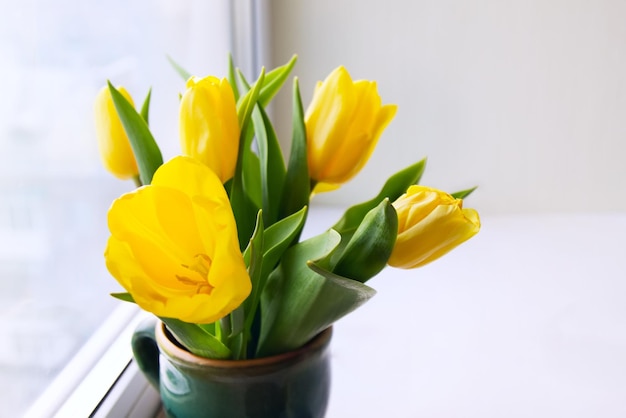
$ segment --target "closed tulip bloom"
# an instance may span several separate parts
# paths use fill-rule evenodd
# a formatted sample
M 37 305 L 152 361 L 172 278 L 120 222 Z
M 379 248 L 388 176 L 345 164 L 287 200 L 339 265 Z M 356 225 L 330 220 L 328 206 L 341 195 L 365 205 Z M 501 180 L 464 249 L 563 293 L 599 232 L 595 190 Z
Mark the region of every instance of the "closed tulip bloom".
M 406 193 L 393 203 L 398 215 L 398 236 L 391 256 L 387 263 L 391 266 L 408 269 L 422 266 L 437 259 L 476 234 L 480 228 L 479 214 L 473 209 L 462 209 L 462 199 L 457 199 L 446 193 L 438 190 L 422 186 L 411 186 Z
M 179 156 L 160 166 L 155 173 L 151 184 L 124 195 L 114 202 L 108 213 L 108 225 L 111 233 L 105 254 L 107 268 L 141 308 L 160 317 L 173 318 L 192 323 L 211 323 L 227 315 L 241 304 L 251 292 L 251 283 L 238 242 L 237 228 L 228 197 L 221 182 L 209 168 L 189 157 Z
M 225 78 L 221 79 L 211 76 L 203 78 L 191 77 L 186 84 L 187 88 L 181 99 L 180 112 L 180 137 L 182 153 L 201 161 L 215 172 L 223 183 L 234 176 L 237 161 L 240 131 L 234 94 L 230 85 Z
M 95 104 L 95 116 L 96 134 L 99 151 L 104 167 L 115 176 L 121 179 L 128 179 L 138 176 L 138 167 L 128 138 L 115 108 L 109 88 L 106 86 L 101 89 L 96 97 Z M 118 91 L 133 105 L 133 100 L 129 93 L 122 87 L 118 87 Z
M 305 118 L 307 141 L 309 175 L 316 184 L 316 192 L 329 191 L 337 188 L 357 174 L 369 159 L 383 131 L 396 114 L 397 106 L 392 104 L 382 105 L 375 82 L 365 80 L 353 81 L 347 70 L 341 65 L 331 73 L 324 81 L 317 84 L 312 100 L 307 110 Z

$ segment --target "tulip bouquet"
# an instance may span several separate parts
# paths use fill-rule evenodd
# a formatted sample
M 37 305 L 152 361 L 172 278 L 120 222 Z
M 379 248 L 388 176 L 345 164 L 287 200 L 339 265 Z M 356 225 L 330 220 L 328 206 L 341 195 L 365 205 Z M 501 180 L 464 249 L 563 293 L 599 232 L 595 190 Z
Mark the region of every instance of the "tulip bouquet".
M 266 108 L 288 78 L 296 59 L 249 82 L 230 60 L 228 78 L 193 77 L 175 65 L 187 83 L 180 99 L 180 140 L 183 154 L 165 162 L 148 126 L 150 92 L 139 112 L 125 89 L 108 84 L 96 97 L 96 128 L 100 152 L 107 169 L 120 178 L 135 178 L 139 188 L 116 199 L 108 212 L 109 239 L 105 251 L 106 267 L 126 291 L 112 295 L 135 304 L 159 317 L 182 346 L 200 356 L 223 359 L 244 359 L 273 355 L 297 348 L 372 297 L 376 292 L 365 283 L 386 267 L 413 268 L 429 263 L 476 234 L 480 226 L 477 211 L 462 208 L 462 199 L 474 189 L 449 194 L 417 184 L 425 168 L 424 159 L 392 175 L 374 198 L 351 207 L 326 232 L 308 239 L 300 239 L 312 195 L 336 189 L 355 175 L 366 163 L 383 131 L 396 114 L 396 105 L 382 104 L 374 81 L 353 81 L 345 68 L 339 67 L 318 84 L 305 114 L 296 77 L 293 82 L 293 131 L 289 159 L 285 161 Z

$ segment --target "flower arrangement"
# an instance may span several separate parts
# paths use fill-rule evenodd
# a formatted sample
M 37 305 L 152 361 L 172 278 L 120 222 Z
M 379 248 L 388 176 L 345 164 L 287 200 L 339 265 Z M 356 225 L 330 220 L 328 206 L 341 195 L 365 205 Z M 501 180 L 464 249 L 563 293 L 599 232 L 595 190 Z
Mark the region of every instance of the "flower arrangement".
M 187 83 L 180 99 L 180 138 L 182 154 L 164 163 L 148 124 L 150 92 L 139 112 L 125 89 L 108 83 L 97 96 L 95 108 L 97 139 L 104 166 L 119 178 L 134 178 L 139 188 L 116 199 L 108 212 L 109 239 L 105 251 L 106 268 L 127 292 L 112 294 L 119 299 L 135 303 L 160 318 L 182 346 L 198 356 L 221 359 L 244 359 L 268 356 L 296 349 L 371 298 L 376 292 L 365 283 L 387 266 L 416 269 L 438 258 L 477 233 L 481 225 L 476 210 L 463 208 L 462 201 L 473 189 L 451 194 L 417 184 L 425 168 L 424 159 L 392 175 L 374 198 L 349 208 L 326 232 L 308 239 L 300 240 L 312 195 L 337 189 L 359 172 L 371 155 L 382 132 L 395 116 L 396 105 L 382 104 L 375 81 L 353 81 L 345 67 L 338 67 L 317 87 L 305 114 L 296 77 L 293 82 L 293 132 L 289 159 L 285 161 L 275 132 L 265 109 L 288 78 L 296 62 L 295 57 L 286 64 L 266 73 L 262 71 L 255 81 L 249 82 L 230 60 L 228 78 L 193 77 L 175 65 Z

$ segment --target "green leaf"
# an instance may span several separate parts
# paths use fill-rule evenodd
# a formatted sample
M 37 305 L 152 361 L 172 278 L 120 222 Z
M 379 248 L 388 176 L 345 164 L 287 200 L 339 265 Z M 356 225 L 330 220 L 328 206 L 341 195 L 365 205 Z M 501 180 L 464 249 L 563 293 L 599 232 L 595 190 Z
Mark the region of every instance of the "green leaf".
M 306 217 L 307 207 L 288 217 L 281 220 L 264 230 L 262 246 L 263 250 L 261 255 L 262 267 L 260 276 L 261 280 L 257 286 L 260 293 L 269 274 L 276 266 L 285 251 L 301 231 Z M 243 255 L 245 261 L 248 266 L 252 265 L 254 255 L 252 255 L 255 239 L 255 233 Z M 257 248 L 261 246 L 259 243 L 255 243 Z
M 228 59 L 228 73 L 227 77 L 230 85 L 233 91 L 235 99 L 235 102 L 238 102 L 240 95 L 240 94 L 235 74 L 235 68 L 234 63 L 232 57 L 232 56 L 229 52 Z
M 253 153 L 251 146 L 252 134 L 249 130 L 250 125 L 249 122 L 252 111 L 256 105 L 260 88 L 265 74 L 263 69 L 258 79 L 262 82 L 250 90 L 240 99 L 237 110 L 239 122 L 241 129 L 238 157 L 234 176 L 229 196 L 237 225 L 240 247 L 242 251 L 252 235 L 255 225 L 254 220 L 259 208 L 254 205 L 254 201 L 252 197 L 255 193 L 246 190 L 243 178 L 243 171 L 244 161 L 248 158 L 252 158 L 247 155 Z
M 368 212 L 340 256 L 332 271 L 337 274 L 363 283 L 376 275 L 385 267 L 393 249 L 396 240 L 398 228 L 398 219 L 395 209 L 386 197 L 376 208 Z
M 293 96 L 293 113 L 292 122 L 293 130 L 290 157 L 282 195 L 279 217 L 282 218 L 298 211 L 303 207 L 309 205 L 310 191 L 310 181 L 308 169 L 307 154 L 307 142 L 303 108 L 297 78 L 294 79 Z
M 231 331 L 229 336 L 229 340 L 230 339 L 234 338 L 243 332 L 244 328 L 245 320 L 245 313 L 241 305 L 234 310 L 230 313 Z
M 123 293 L 111 293 L 110 295 L 113 297 L 123 301 L 128 302 L 135 303 L 135 301 L 131 294 L 126 292 L 121 292 Z
M 181 77 L 185 82 L 191 77 L 191 74 L 188 72 L 168 55 L 167 54 L 167 59 L 174 69 Z
M 257 143 L 260 162 L 260 167 L 262 190 L 262 204 L 265 224 L 269 225 L 273 224 L 278 219 L 279 211 L 279 205 L 283 189 L 285 178 L 285 166 L 280 147 L 272 125 L 264 109 L 257 105 L 252 115 L 252 119 Z
M 244 253 L 244 259 L 249 268 L 249 272 L 252 282 L 252 292 L 245 302 L 246 323 L 245 328 L 245 338 L 251 340 L 247 345 L 251 350 L 247 351 L 252 355 L 255 351 L 258 338 L 258 308 L 261 296 L 269 275 L 279 261 L 284 252 L 297 234 L 299 234 L 304 224 L 306 208 L 301 211 L 276 223 L 264 230 L 262 234 L 257 232 L 262 224 L 262 219 L 257 219 L 257 227 L 249 244 Z
M 294 55 L 288 63 L 273 70 L 267 73 L 262 81 L 262 84 L 258 100 L 262 107 L 267 107 L 267 106 L 286 81 L 297 60 L 297 56 Z M 237 71 L 237 79 L 240 85 L 246 89 L 250 89 L 251 84 L 246 79 L 241 71 Z M 232 77 L 233 83 L 235 82 L 235 70 L 231 60 L 230 62 L 229 73 L 229 81 Z M 258 85 L 259 79 L 252 84 Z
M 363 304 L 375 294 L 374 290 L 356 281 L 341 277 L 328 271 L 323 265 L 309 261 L 324 259 L 339 244 L 340 236 L 334 231 L 330 230 L 325 233 L 294 245 L 285 253 L 280 264 L 270 276 L 262 296 L 261 323 L 261 331 L 257 356 L 265 356 L 285 352 L 301 346 L 337 320 Z
M 252 286 L 251 292 L 244 303 L 244 307 L 246 314 L 245 329 L 249 332 L 253 322 L 255 313 L 260 297 L 261 288 L 260 283 L 262 272 L 264 244 L 264 227 L 262 211 L 258 211 L 255 230 L 244 253 L 244 259 L 248 267 L 248 273 L 250 277 Z
M 267 73 L 264 82 L 264 84 L 259 96 L 259 101 L 263 107 L 267 106 L 275 95 L 281 88 L 295 65 L 298 57 L 295 54 L 288 63 L 273 70 Z
M 405 193 L 408 187 L 419 182 L 425 168 L 426 160 L 424 159 L 398 172 L 389 178 L 377 196 L 366 202 L 353 206 L 346 211 L 343 216 L 332 228 L 336 230 L 344 236 L 354 232 L 364 217 L 369 211 L 377 206 L 383 199 L 387 198 L 392 202 Z
M 244 131 L 246 126 L 249 121 L 252 112 L 257 103 L 260 91 L 263 85 L 265 74 L 265 69 L 263 68 L 255 85 L 242 97 L 240 99 L 237 104 L 237 111 L 240 128 L 242 132 Z
M 263 252 L 263 267 L 261 277 L 266 279 L 269 274 L 274 269 L 284 253 L 289 247 L 294 240 L 300 233 L 304 225 L 308 208 L 304 207 L 299 211 L 277 222 L 266 229 L 264 233 Z M 244 260 L 249 258 L 248 249 L 244 254 Z
M 228 316 L 230 320 L 230 332 L 227 337 L 228 345 L 231 351 L 232 359 L 237 360 L 245 358 L 246 352 L 247 334 L 244 333 L 246 320 L 245 315 L 245 310 L 243 305 L 241 305 L 233 310 Z
M 170 331 L 179 342 L 192 353 L 202 357 L 217 359 L 227 359 L 231 357 L 231 350 L 213 335 L 210 334 L 201 327 L 196 324 L 192 324 L 181 321 L 177 319 L 169 318 L 160 318 L 166 325 Z
M 282 197 L 285 174 L 285 165 L 279 143 L 270 120 L 262 105 L 257 105 L 252 114 L 252 119 L 257 142 L 260 162 L 261 188 L 263 197 L 262 202 L 265 224 L 270 225 L 280 218 L 291 213 L 279 213 L 279 203 Z M 268 85 L 262 80 L 269 80 L 269 84 L 273 88 L 279 88 L 295 63 L 295 56 L 288 64 L 270 72 L 264 79 L 260 77 L 253 86 L 253 90 L 263 83 L 258 101 L 262 100 L 261 95 Z M 243 91 L 249 91 L 250 85 L 240 71 L 236 73 Z
M 140 114 L 147 124 L 149 124 L 149 112 L 151 96 L 151 87 L 148 91 L 146 98 L 144 100 L 141 110 Z
M 143 118 L 117 89 L 108 81 L 108 86 L 111 93 L 114 105 L 130 142 L 139 170 L 141 183 L 145 185 L 150 184 L 153 175 L 159 166 L 163 164 L 162 155 L 150 131 L 146 122 Z
M 239 147 L 239 155 L 235 175 L 232 179 L 230 193 L 230 202 L 237 225 L 237 233 L 239 240 L 239 246 L 242 251 L 247 245 L 254 231 L 256 215 L 261 207 L 256 202 L 261 200 L 260 182 L 252 180 L 253 175 L 260 176 L 258 171 L 251 172 L 251 168 L 258 168 L 258 164 L 253 161 L 257 158 L 250 149 L 252 138 L 252 132 L 246 132 L 241 134 L 245 135 L 240 141 L 245 142 L 244 147 Z M 240 168 L 239 164 L 243 164 L 247 172 Z
M 243 165 L 243 170 L 242 174 L 243 178 L 243 186 L 248 196 L 256 208 L 261 208 L 263 203 L 263 193 L 260 173 L 261 171 L 259 156 L 252 152 L 247 152 L 244 154 Z M 252 132 L 248 135 L 251 137 L 246 139 L 249 144 L 252 139 Z
M 239 155 L 235 175 L 231 182 L 231 187 L 229 195 L 234 217 L 236 221 L 240 248 L 243 251 L 254 231 L 256 215 L 260 208 L 255 202 L 260 194 L 260 182 L 253 180 L 254 172 L 249 170 L 259 166 L 254 161 L 255 157 L 251 150 L 251 145 L 252 135 L 247 132 L 242 132 L 241 142 L 245 142 L 243 148 L 240 143 Z M 244 170 L 246 174 L 245 175 L 246 182 L 244 184 Z
M 463 199 L 467 197 L 473 192 L 477 189 L 478 186 L 476 186 L 469 189 L 464 190 L 456 192 L 451 194 L 452 197 L 459 199 Z

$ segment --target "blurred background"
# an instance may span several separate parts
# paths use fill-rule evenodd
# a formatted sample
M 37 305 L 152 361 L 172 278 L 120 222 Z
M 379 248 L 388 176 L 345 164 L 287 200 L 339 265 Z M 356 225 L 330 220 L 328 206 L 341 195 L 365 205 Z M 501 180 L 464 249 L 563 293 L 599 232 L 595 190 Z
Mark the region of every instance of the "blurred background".
M 370 198 L 389 175 L 426 156 L 429 162 L 422 183 L 452 192 L 478 185 L 478 191 L 465 203 L 487 216 L 525 213 L 622 212 L 626 211 L 626 3 L 618 0 L 575 1 L 557 0 L 423 0 L 409 1 L 178 0 L 53 0 L 0 1 L 0 323 L 5 335 L 0 350 L 0 400 L 7 406 L 0 416 L 16 416 L 40 393 L 119 303 L 107 295 L 119 289 L 104 268 L 102 253 L 107 238 L 106 211 L 111 201 L 134 185 L 112 178 L 101 166 L 96 148 L 92 112 L 93 99 L 106 80 L 125 86 L 139 103 L 152 85 L 151 127 L 166 159 L 178 154 L 177 97 L 184 84 L 165 59 L 168 54 L 193 74 L 225 76 L 227 52 L 231 51 L 247 75 L 256 74 L 262 65 L 273 67 L 285 63 L 295 53 L 299 58 L 293 74 L 298 75 L 305 108 L 311 98 L 314 85 L 339 65 L 345 65 L 355 79 L 376 79 L 383 102 L 400 105 L 395 119 L 383 134 L 368 166 L 352 181 L 337 192 L 316 196 L 316 204 L 344 206 Z M 282 144 L 289 149 L 291 94 L 289 83 L 270 110 Z
M 319 202 L 359 201 L 369 196 L 371 185 L 382 184 L 389 174 L 425 156 L 429 162 L 422 182 L 451 192 L 476 185 L 480 188 L 467 202 L 484 213 L 626 211 L 626 24 L 626 3 L 618 0 L 579 1 L 557 0 L 427 0 L 304 1 L 272 0 L 271 5 L 271 57 L 274 65 L 285 62 L 296 52 L 300 57 L 295 71 L 299 78 L 305 106 L 312 94 L 312 86 L 340 64 L 345 65 L 353 77 L 377 80 L 383 102 L 399 104 L 398 114 L 383 135 L 370 162 L 356 179 L 336 193 L 320 196 Z M 289 115 L 290 97 L 284 93 L 276 116 Z M 290 130 L 282 125 L 283 138 Z

